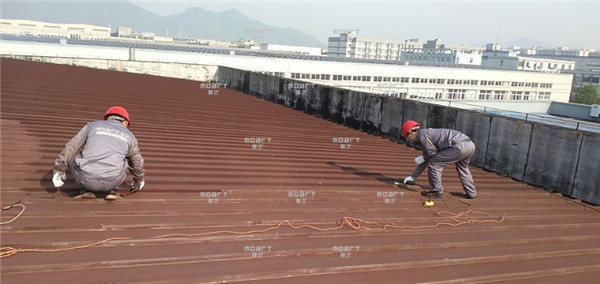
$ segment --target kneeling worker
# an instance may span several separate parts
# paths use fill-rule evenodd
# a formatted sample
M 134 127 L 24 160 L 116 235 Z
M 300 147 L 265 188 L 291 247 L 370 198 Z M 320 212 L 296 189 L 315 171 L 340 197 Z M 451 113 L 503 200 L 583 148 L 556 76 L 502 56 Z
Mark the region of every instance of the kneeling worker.
M 55 161 L 52 181 L 56 188 L 62 187 L 66 178 L 66 171 L 68 167 L 76 181 L 84 189 L 80 197 L 88 199 L 92 199 L 96 197 L 95 193 L 106 193 L 105 200 L 114 200 L 118 198 L 117 187 L 124 182 L 128 165 L 133 178 L 131 192 L 141 190 L 144 185 L 144 175 L 143 160 L 138 146 L 138 142 L 134 135 L 129 131 L 130 119 L 128 112 L 124 108 L 117 106 L 108 108 L 104 116 L 104 120 L 95 121 L 87 124 L 68 142 Z
M 415 158 L 417 166 L 411 175 L 402 180 L 395 181 L 396 186 L 402 183 L 411 183 L 428 167 L 428 177 L 431 190 L 423 192 L 423 195 L 439 198 L 443 196 L 443 189 L 441 181 L 443 168 L 452 163 L 455 163 L 458 174 L 467 198 L 473 199 L 477 197 L 477 193 L 471 173 L 468 166 L 471 158 L 476 150 L 475 145 L 468 136 L 456 130 L 450 129 L 420 129 L 420 125 L 414 121 L 406 121 L 402 127 L 402 133 L 406 139 L 421 146 L 423 150 L 423 155 Z

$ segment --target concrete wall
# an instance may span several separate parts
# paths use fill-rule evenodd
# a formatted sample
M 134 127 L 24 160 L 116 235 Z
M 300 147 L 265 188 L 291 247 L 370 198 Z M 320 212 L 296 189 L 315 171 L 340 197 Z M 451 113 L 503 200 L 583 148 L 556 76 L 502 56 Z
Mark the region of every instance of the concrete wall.
M 600 150 L 600 134 L 574 130 L 501 116 L 476 112 L 472 110 L 455 108 L 416 101 L 397 99 L 330 87 L 317 85 L 224 67 L 219 67 L 214 80 L 221 83 L 227 83 L 230 87 L 258 97 L 344 125 L 397 141 L 403 142 L 399 129 L 402 123 L 408 120 L 418 120 L 424 128 L 453 128 L 468 134 L 477 146 L 477 150 L 472 160 L 473 165 L 508 176 L 535 186 L 558 191 L 567 196 L 581 199 L 588 203 L 600 205 Z

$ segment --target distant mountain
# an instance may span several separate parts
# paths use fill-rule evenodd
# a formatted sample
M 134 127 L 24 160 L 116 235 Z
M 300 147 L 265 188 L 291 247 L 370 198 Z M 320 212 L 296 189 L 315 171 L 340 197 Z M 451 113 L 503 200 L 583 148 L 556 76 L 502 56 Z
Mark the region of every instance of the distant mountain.
M 111 26 L 114 32 L 118 27 L 129 27 L 138 32 L 153 32 L 157 35 L 179 38 L 190 38 L 213 39 L 223 41 L 233 41 L 241 39 L 255 40 L 256 42 L 318 47 L 325 48 L 326 44 L 307 34 L 293 29 L 273 27 L 256 20 L 249 19 L 239 11 L 234 9 L 218 13 L 205 10 L 201 8 L 189 8 L 180 14 L 168 16 L 161 16 L 143 9 L 125 0 L 102 2 L 93 1 L 85 2 L 79 1 L 66 2 L 6 2 L 2 3 L 1 17 L 9 19 L 22 19 L 61 23 L 76 23 L 106 26 Z

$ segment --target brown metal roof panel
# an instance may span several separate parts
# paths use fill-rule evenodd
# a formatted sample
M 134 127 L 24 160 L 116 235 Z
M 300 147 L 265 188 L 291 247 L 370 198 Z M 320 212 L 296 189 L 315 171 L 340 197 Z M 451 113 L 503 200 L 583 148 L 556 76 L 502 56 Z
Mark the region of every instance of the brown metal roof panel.
M 52 191 L 49 172 L 54 159 L 64 144 L 85 122 L 97 119 L 109 105 L 118 104 L 128 106 L 133 119 L 132 129 L 138 138 L 146 161 L 148 186 L 141 192 L 114 202 L 71 199 L 59 194 L 52 200 L 28 197 L 23 201 L 28 208 L 18 220 L 1 227 L 2 245 L 19 248 L 70 248 L 114 237 L 132 238 L 125 240 L 114 240 L 87 248 L 58 252 L 21 252 L 2 260 L 2 280 L 9 283 L 49 281 L 104 282 L 149 282 L 270 281 L 299 283 L 312 282 L 388 282 L 400 279 L 405 282 L 450 280 L 473 282 L 547 278 L 589 280 L 599 275 L 598 259 L 599 213 L 580 204 L 479 169 L 472 168 L 481 196 L 475 200 L 460 199 L 462 189 L 452 166 L 444 171 L 445 201 L 437 201 L 432 210 L 422 207 L 419 187 L 396 188 L 390 184 L 400 175 L 412 172 L 415 150 L 233 91 L 221 89 L 218 96 L 210 96 L 197 82 L 2 59 L 2 206 L 22 198 L 24 191 L 46 197 Z M 375 232 L 358 232 L 345 227 L 332 231 L 318 231 L 308 228 L 291 229 L 285 225 L 276 230 L 239 235 L 223 233 L 206 235 L 201 234 L 225 230 L 239 232 L 269 229 L 286 218 L 296 225 L 306 224 L 322 228 L 336 228 L 345 215 L 383 224 L 395 223 L 400 226 L 419 226 Z M 254 150 L 243 138 L 268 137 L 273 139 L 261 150 Z M 337 137 L 361 138 L 351 149 L 342 149 L 331 140 Z M 442 211 L 463 212 L 472 211 L 469 219 L 489 222 L 469 224 L 467 217 L 452 220 Z M 265 245 L 273 248 L 261 257 L 254 257 L 244 247 Z M 337 246 L 361 246 L 348 259 L 332 249 Z M 315 193 L 304 202 L 291 195 L 302 192 Z M 218 203 L 209 203 L 207 192 L 220 193 Z M 2 221 L 12 218 L 18 210 L 2 211 Z M 387 203 L 381 193 L 402 195 Z M 193 236 L 172 235 L 159 239 L 153 237 L 165 234 L 189 234 Z M 77 190 L 76 185 L 69 181 L 65 190 Z M 467 222 L 454 228 L 457 221 Z

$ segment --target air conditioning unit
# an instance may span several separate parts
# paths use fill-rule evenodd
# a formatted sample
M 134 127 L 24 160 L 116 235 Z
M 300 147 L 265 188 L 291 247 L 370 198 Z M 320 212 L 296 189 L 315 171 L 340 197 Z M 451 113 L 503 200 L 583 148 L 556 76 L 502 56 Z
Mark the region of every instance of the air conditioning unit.
M 598 118 L 599 116 L 600 118 L 600 105 L 594 104 L 595 105 L 591 105 L 590 114 L 590 116 Z

